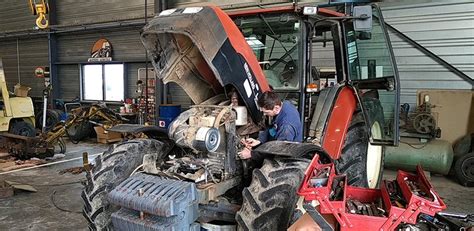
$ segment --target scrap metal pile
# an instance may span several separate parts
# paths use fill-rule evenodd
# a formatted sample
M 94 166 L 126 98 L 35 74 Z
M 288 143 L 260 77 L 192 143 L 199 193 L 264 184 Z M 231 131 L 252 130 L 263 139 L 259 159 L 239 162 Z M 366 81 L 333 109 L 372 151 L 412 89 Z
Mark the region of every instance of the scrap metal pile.
M 35 137 L 29 137 L 7 133 L 0 133 L 0 149 L 5 149 L 11 154 L 22 159 L 27 159 L 33 157 L 37 157 L 41 158 L 54 156 L 55 150 L 55 146 L 59 146 L 61 154 L 65 152 L 66 148 L 65 144 L 62 138 L 64 135 L 68 135 L 68 129 L 73 126 L 84 123 L 93 123 L 108 127 L 114 126 L 123 122 L 122 118 L 105 106 L 96 104 L 91 106 L 76 108 L 78 109 L 73 110 L 68 119 L 55 125 L 52 129 Z M 94 121 L 101 121 L 99 123 Z

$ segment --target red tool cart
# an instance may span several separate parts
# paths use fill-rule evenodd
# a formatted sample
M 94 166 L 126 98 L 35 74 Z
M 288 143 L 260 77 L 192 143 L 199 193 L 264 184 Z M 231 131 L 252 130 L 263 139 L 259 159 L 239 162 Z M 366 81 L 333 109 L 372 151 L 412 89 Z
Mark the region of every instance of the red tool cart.
M 337 221 L 340 230 L 394 230 L 401 224 L 415 224 L 420 213 L 427 214 L 433 216 L 438 212 L 444 210 L 446 206 L 426 178 L 420 166 L 418 166 L 415 174 L 402 171 L 398 171 L 396 180 L 392 181 L 384 181 L 379 189 L 371 189 L 355 187 L 347 185 L 348 180 L 346 175 L 337 175 L 333 163 L 325 164 L 321 164 L 319 160 L 319 156 L 315 156 L 310 165 L 306 171 L 304 181 L 298 192 L 299 195 L 304 196 L 306 203 L 305 208 L 312 217 L 323 229 L 332 229 L 322 217 L 321 214 L 332 214 Z M 317 200 L 320 206 L 316 209 L 312 206 L 308 205 Z

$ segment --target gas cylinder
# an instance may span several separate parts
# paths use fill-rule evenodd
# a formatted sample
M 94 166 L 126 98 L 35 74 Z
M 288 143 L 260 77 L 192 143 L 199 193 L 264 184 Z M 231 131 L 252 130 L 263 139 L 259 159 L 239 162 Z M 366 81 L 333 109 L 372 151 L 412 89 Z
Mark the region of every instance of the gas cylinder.
M 386 147 L 385 154 L 385 167 L 393 169 L 398 169 L 410 171 L 415 171 L 418 164 L 422 166 L 425 171 L 447 175 L 453 162 L 453 151 L 452 144 L 447 141 L 438 139 L 436 140 L 432 140 L 425 143 L 409 142 L 400 142 L 399 147 Z

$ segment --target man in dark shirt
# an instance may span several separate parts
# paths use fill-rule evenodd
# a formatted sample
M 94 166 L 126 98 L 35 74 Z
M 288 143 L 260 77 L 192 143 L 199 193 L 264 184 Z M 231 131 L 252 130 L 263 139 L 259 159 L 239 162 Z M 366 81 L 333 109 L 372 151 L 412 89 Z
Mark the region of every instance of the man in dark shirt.
M 252 148 L 262 143 L 274 140 L 285 141 L 302 142 L 303 137 L 302 133 L 303 131 L 299 113 L 295 107 L 290 102 L 286 101 L 282 102 L 277 94 L 273 92 L 264 92 L 257 103 L 264 115 L 267 116 L 274 117 L 271 127 L 261 132 L 260 132 L 258 140 L 251 138 L 243 139 L 242 142 L 246 147 L 239 153 L 241 159 L 255 158 L 256 154 L 251 152 Z

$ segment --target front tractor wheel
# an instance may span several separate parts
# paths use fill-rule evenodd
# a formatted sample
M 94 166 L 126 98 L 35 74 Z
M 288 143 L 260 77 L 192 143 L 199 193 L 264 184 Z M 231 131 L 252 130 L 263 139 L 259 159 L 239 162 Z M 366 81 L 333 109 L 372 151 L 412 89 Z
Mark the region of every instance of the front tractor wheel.
M 253 170 L 252 180 L 251 185 L 243 190 L 243 204 L 236 216 L 236 220 L 239 226 L 239 230 L 286 230 L 295 211 L 298 198 L 296 193 L 304 177 L 304 173 L 310 161 L 305 159 L 287 158 L 276 158 L 274 159 L 265 159 L 262 168 Z
M 157 154 L 157 160 L 161 160 L 163 156 L 165 145 L 160 141 L 148 139 L 138 139 L 125 142 L 112 146 L 102 154 L 96 157 L 94 165 L 91 171 L 86 173 L 87 183 L 81 195 L 84 205 L 83 214 L 88 222 L 90 230 L 111 230 L 111 214 L 119 209 L 110 204 L 107 198 L 109 192 L 130 176 L 135 169 L 142 164 L 144 154 Z
M 340 158 L 335 161 L 336 168 L 338 172 L 347 174 L 348 178 L 348 184 L 355 186 L 369 188 L 376 188 L 381 183 L 383 168 L 384 150 L 383 146 L 369 144 L 369 132 L 363 117 L 361 110 L 357 110 L 354 114 L 350 125 L 346 134 L 342 151 Z M 372 136 L 375 139 L 382 139 L 383 135 L 383 122 L 382 109 L 379 100 L 368 101 L 370 102 L 373 110 L 369 111 L 372 121 L 370 125 Z

